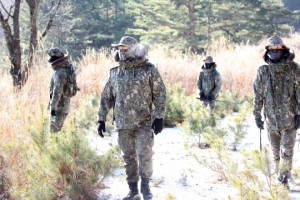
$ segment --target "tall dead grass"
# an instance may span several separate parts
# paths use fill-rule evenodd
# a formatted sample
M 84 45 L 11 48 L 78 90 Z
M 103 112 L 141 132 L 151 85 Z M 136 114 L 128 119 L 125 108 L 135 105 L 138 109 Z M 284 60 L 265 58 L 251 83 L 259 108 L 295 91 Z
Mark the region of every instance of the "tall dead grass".
M 48 89 L 52 71 L 45 55 L 40 55 L 36 60 L 28 81 L 19 93 L 15 93 L 12 85 L 12 81 L 8 72 L 1 75 L 0 94 L 1 103 L 0 106 L 0 132 L 2 136 L 1 143 L 5 146 L 8 138 L 13 139 L 27 137 L 25 133 L 26 123 L 27 116 L 35 117 L 41 103 L 46 109 L 49 99 Z M 224 38 L 222 38 L 213 42 L 212 49 L 209 54 L 212 55 L 223 80 L 223 90 L 234 90 L 242 95 L 248 94 L 252 94 L 252 82 L 257 68 L 263 64 L 262 55 L 264 48 L 264 42 L 257 46 L 247 45 L 241 45 L 237 46 L 227 42 Z M 159 69 L 167 84 L 172 84 L 177 82 L 181 82 L 187 96 L 196 90 L 196 83 L 204 55 L 184 55 L 174 50 L 170 50 L 162 46 L 150 47 L 148 55 L 149 60 Z M 77 108 L 80 100 L 87 94 L 93 92 L 99 95 L 109 75 L 109 70 L 113 67 L 118 65 L 113 60 L 108 49 L 101 49 L 99 50 L 87 50 L 85 55 L 81 60 L 72 63 L 78 68 L 78 85 L 81 90 L 71 101 L 73 109 Z M 300 63 L 299 55 L 300 43 L 300 34 L 295 34 L 288 38 L 283 39 L 287 46 L 292 47 L 296 54 L 296 62 Z
M 31 126 L 39 127 L 38 113 L 42 104 L 44 112 L 48 113 L 47 108 L 49 97 L 48 90 L 51 76 L 53 72 L 47 60 L 47 55 L 37 55 L 34 65 L 29 76 L 29 79 L 20 92 L 16 93 L 13 88 L 11 76 L 8 72 L 1 74 L 0 95 L 0 132 L 1 136 L 0 145 L 0 153 L 9 166 L 18 166 L 20 157 L 22 157 L 22 150 L 18 148 L 18 142 L 21 141 L 25 142 L 30 139 L 27 131 L 29 118 L 30 117 Z M 256 70 L 263 62 L 261 57 L 264 47 L 263 43 L 257 46 L 247 45 L 242 45 L 236 46 L 227 42 L 224 38 L 213 42 L 213 48 L 209 54 L 213 56 L 223 80 L 223 90 L 233 90 L 243 95 L 252 93 L 252 83 Z M 160 46 L 152 47 L 148 54 L 149 60 L 159 69 L 167 84 L 171 84 L 181 82 L 182 86 L 185 90 L 186 95 L 193 93 L 196 89 L 196 83 L 204 55 L 184 55 L 179 52 Z M 109 71 L 112 67 L 117 66 L 110 55 L 109 49 L 101 49 L 99 50 L 87 50 L 85 56 L 77 62 L 73 62 L 78 71 L 78 85 L 81 90 L 71 101 L 73 110 L 79 106 L 79 102 L 85 95 L 93 92 L 99 95 L 109 75 Z M 284 38 L 285 43 L 289 46 L 293 48 L 296 54 L 296 62 L 300 63 L 299 55 L 300 43 L 300 34 L 295 34 L 288 38 Z M 17 169 L 14 176 L 22 182 L 22 172 Z M 8 145 L 14 148 L 6 148 Z
M 212 55 L 217 65 L 217 69 L 221 75 L 223 84 L 221 89 L 226 90 L 234 91 L 241 94 L 241 96 L 248 94 L 252 94 L 252 84 L 257 68 L 263 64 L 264 64 L 262 57 L 265 45 L 265 41 L 258 45 L 252 45 L 246 44 L 236 45 L 229 43 L 225 38 L 221 38 L 218 40 L 213 41 L 211 52 L 207 53 Z M 182 55 L 178 52 L 170 50 L 170 51 L 162 47 L 159 47 L 149 52 L 149 58 L 159 69 L 162 75 L 166 75 L 167 79 L 166 82 L 171 84 L 181 81 L 187 95 L 191 94 L 196 88 L 196 84 L 201 67 L 203 64 L 203 60 L 204 54 L 200 55 Z M 295 61 L 299 63 L 300 61 L 299 57 L 297 57 L 300 53 L 299 51 L 300 47 L 300 34 L 295 34 L 288 38 L 283 39 L 286 44 L 294 50 L 296 55 Z

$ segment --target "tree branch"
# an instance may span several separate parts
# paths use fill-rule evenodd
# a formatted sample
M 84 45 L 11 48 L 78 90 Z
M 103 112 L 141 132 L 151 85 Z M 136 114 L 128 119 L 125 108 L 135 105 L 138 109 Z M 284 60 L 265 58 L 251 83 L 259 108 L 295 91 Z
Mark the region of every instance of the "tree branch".
M 7 13 L 9 17 L 13 17 L 10 13 L 12 8 L 14 7 L 12 6 L 10 7 L 10 11 L 8 12 L 4 6 L 2 2 L 3 1 L 1 1 L 0 0 L 1 6 L 6 13 Z
M 53 20 L 61 4 L 61 0 L 59 0 L 59 1 L 55 8 L 55 10 L 51 15 L 51 11 L 53 7 L 54 3 L 52 0 L 51 4 L 52 4 L 50 8 L 50 18 L 47 25 L 45 30 L 42 35 L 42 38 L 44 38 L 47 34 L 50 29 L 53 25 Z
M 7 43 L 9 41 L 11 46 L 15 45 L 14 44 L 14 41 L 11 29 L 9 24 L 8 22 L 8 18 L 6 21 L 6 18 L 5 20 L 3 15 L 1 11 L 0 9 L 0 21 L 3 29 L 5 33 Z M 8 41 L 7 39 L 8 37 Z

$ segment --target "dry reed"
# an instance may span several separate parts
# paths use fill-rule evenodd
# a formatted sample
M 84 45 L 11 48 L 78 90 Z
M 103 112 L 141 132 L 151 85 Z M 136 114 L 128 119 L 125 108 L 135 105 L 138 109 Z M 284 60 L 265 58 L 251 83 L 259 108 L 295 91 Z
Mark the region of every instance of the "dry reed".
M 19 157 L 22 157 L 22 153 L 18 148 L 14 148 L 9 151 L 4 147 L 7 145 L 18 145 L 19 140 L 25 141 L 29 139 L 28 130 L 28 119 L 30 116 L 31 126 L 38 126 L 39 120 L 37 119 L 40 105 L 44 105 L 44 113 L 49 114 L 47 108 L 49 97 L 48 91 L 51 75 L 53 72 L 48 61 L 46 55 L 39 55 L 35 61 L 27 82 L 20 92 L 16 93 L 13 88 L 12 79 L 8 72 L 1 74 L 0 95 L 0 132 L 1 136 L 0 145 L 0 150 L 1 154 L 10 166 L 17 166 Z M 256 70 L 263 62 L 261 57 L 264 47 L 263 43 L 257 46 L 247 45 L 242 45 L 236 46 L 227 42 L 224 38 L 212 42 L 213 44 L 210 54 L 213 56 L 223 80 L 223 90 L 233 90 L 243 95 L 252 93 L 252 83 Z M 186 96 L 196 91 L 196 83 L 204 55 L 184 55 L 176 51 L 159 46 L 151 48 L 148 54 L 149 61 L 156 65 L 167 84 L 171 84 L 181 82 L 182 86 L 185 90 Z M 116 65 L 107 49 L 101 49 L 99 50 L 87 50 L 83 58 L 76 62 L 73 62 L 78 71 L 78 85 L 81 90 L 75 97 L 71 99 L 71 103 L 73 110 L 78 107 L 80 99 L 84 98 L 85 95 L 93 92 L 99 95 L 109 75 L 109 70 Z M 295 34 L 288 38 L 283 39 L 287 45 L 293 48 L 296 54 L 296 62 L 300 63 L 300 59 L 298 57 L 300 45 L 300 35 Z M 14 175 L 16 180 L 22 178 L 23 171 L 16 171 Z M 20 184 L 26 184 L 25 180 L 19 180 Z
M 45 55 L 40 55 L 36 61 L 29 76 L 29 80 L 19 93 L 15 93 L 9 73 L 5 73 L 1 75 L 0 94 L 1 103 L 0 108 L 0 132 L 2 136 L 1 144 L 5 144 L 8 138 L 21 138 L 25 137 L 26 121 L 29 116 L 34 119 L 41 103 L 46 109 L 49 99 L 48 91 L 52 70 Z M 228 44 L 224 38 L 214 41 L 210 54 L 213 56 L 223 80 L 223 90 L 234 90 L 243 95 L 252 93 L 252 83 L 256 70 L 263 62 L 261 56 L 264 49 L 264 42 L 257 46 L 247 45 L 242 45 L 236 46 L 232 44 Z M 196 91 L 196 83 L 204 55 L 184 55 L 176 51 L 159 46 L 151 48 L 148 54 L 149 61 L 156 65 L 167 84 L 172 84 L 181 81 L 187 95 Z M 73 109 L 77 108 L 80 100 L 87 94 L 93 92 L 99 95 L 109 75 L 109 70 L 118 65 L 113 60 L 108 49 L 101 49 L 99 50 L 87 50 L 83 58 L 76 62 L 73 62 L 78 71 L 78 84 L 81 90 L 71 101 Z M 285 43 L 289 46 L 293 48 L 296 54 L 296 62 L 300 63 L 300 59 L 298 58 L 300 45 L 300 34 L 295 34 L 288 38 L 284 38 Z

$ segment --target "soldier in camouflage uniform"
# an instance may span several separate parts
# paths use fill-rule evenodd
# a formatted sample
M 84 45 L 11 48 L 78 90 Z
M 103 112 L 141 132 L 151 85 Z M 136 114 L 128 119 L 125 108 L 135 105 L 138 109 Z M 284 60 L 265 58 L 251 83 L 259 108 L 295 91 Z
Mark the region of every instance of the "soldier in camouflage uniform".
M 263 58 L 266 64 L 259 67 L 254 82 L 254 115 L 257 128 L 264 129 L 264 123 L 262 120 L 261 111 L 263 108 L 263 115 L 265 119 L 272 151 L 276 174 L 278 172 L 278 180 L 289 189 L 288 180 L 290 177 L 292 165 L 293 153 L 294 143 L 295 145 L 296 131 L 300 125 L 300 109 L 299 105 L 300 101 L 300 72 L 299 65 L 293 61 L 294 57 L 294 53 L 289 50 L 289 48 L 284 45 L 282 39 L 278 36 L 274 35 L 268 39 L 265 53 Z
M 68 56 L 66 56 L 57 48 L 52 48 L 46 52 L 50 55 L 49 63 L 51 63 L 52 68 L 54 72 L 51 78 L 49 93 L 50 95 L 49 109 L 51 110 L 50 131 L 52 133 L 58 132 L 60 131 L 69 112 L 70 108 L 70 97 L 64 96 L 64 89 L 67 83 L 67 68 L 70 67 L 70 63 L 68 60 Z
M 219 93 L 222 85 L 222 82 L 221 77 L 219 73 L 216 69 L 217 65 L 213 62 L 213 58 L 210 56 L 206 56 L 206 57 L 203 61 L 205 62 L 204 63 L 199 74 L 199 77 L 197 82 L 197 86 L 199 91 L 200 99 L 202 102 L 203 107 L 207 107 L 209 105 L 211 113 L 214 113 L 215 109 L 216 101 L 215 101 L 218 96 Z
M 115 61 L 119 63 L 119 66 L 111 69 L 109 78 L 102 92 L 98 115 L 98 133 L 102 138 L 105 131 L 105 125 L 106 117 L 110 109 L 113 108 L 113 115 L 116 127 L 118 131 L 118 143 L 123 155 L 127 177 L 127 180 L 130 190 L 129 194 L 122 200 L 140 200 L 138 188 L 139 175 L 141 178 L 141 191 L 144 199 L 152 199 L 152 194 L 149 187 L 149 180 L 153 172 L 152 165 L 152 161 L 154 138 L 151 128 L 154 129 L 154 133 L 157 134 L 161 132 L 163 128 L 163 120 L 165 112 L 166 102 L 166 90 L 162 79 L 157 69 L 145 57 L 146 51 L 143 45 L 139 44 L 135 38 L 127 36 L 123 36 L 118 44 L 113 44 L 117 49 L 114 54 Z M 152 113 L 152 103 L 155 107 L 153 115 Z

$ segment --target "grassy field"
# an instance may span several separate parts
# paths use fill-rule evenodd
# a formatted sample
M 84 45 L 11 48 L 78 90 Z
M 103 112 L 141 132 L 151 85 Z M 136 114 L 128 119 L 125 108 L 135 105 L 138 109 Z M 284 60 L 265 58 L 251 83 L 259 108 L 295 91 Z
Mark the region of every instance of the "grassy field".
M 6 137 L 23 135 L 24 131 L 23 128 L 26 123 L 26 117 L 30 116 L 34 116 L 40 104 L 46 107 L 49 99 L 48 89 L 52 71 L 46 55 L 38 55 L 35 64 L 33 67 L 27 83 L 19 93 L 14 93 L 11 77 L 8 72 L 1 75 L 0 94 L 1 103 L 0 108 L 0 131 L 4 137 L 1 141 L 5 143 Z M 246 94 L 252 94 L 252 82 L 257 68 L 263 64 L 262 55 L 264 51 L 264 42 L 257 46 L 247 45 L 240 45 L 238 46 L 228 43 L 224 38 L 213 42 L 212 49 L 209 54 L 212 55 L 223 80 L 223 90 L 234 90 L 242 96 Z M 171 84 L 181 82 L 187 96 L 196 91 L 196 83 L 204 55 L 184 55 L 176 51 L 167 49 L 163 47 L 151 47 L 147 58 L 158 68 L 166 83 Z M 107 50 L 87 50 L 85 55 L 81 60 L 72 63 L 78 68 L 78 84 L 81 90 L 72 100 L 72 104 L 73 108 L 78 107 L 79 100 L 91 92 L 99 94 L 108 77 L 110 68 L 117 66 Z M 300 63 L 299 53 L 300 45 L 300 34 L 295 34 L 290 38 L 283 38 L 284 42 L 295 51 L 296 56 L 295 61 Z

